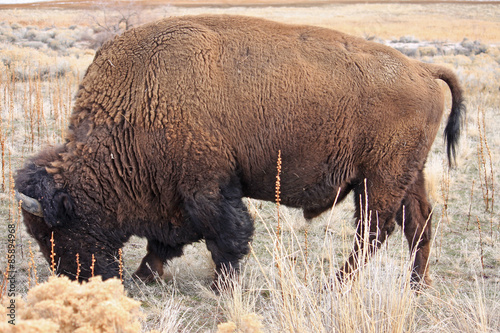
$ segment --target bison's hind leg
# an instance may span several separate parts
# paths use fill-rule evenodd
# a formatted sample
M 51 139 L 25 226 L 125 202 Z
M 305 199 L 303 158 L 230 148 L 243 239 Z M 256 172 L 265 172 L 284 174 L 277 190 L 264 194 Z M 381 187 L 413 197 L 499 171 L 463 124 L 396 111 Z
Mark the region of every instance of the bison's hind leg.
M 207 248 L 210 251 L 216 267 L 216 275 L 212 287 L 215 291 L 229 286 L 227 278 L 236 275 L 239 270 L 239 262 L 243 257 L 249 253 L 250 247 L 249 243 L 251 242 L 254 230 L 253 222 L 242 199 L 242 192 L 238 181 L 234 178 L 229 184 L 219 187 L 218 191 L 208 191 L 202 194 L 199 191 L 195 197 L 187 197 L 184 202 L 186 213 L 198 232 L 202 234 L 206 241 Z
M 401 207 L 398 211 L 396 219 L 398 224 L 402 225 L 405 235 L 409 245 L 410 251 L 414 256 L 412 279 L 413 286 L 417 288 L 421 285 L 430 285 L 431 281 L 428 274 L 428 260 L 430 251 L 431 239 L 431 207 L 428 201 L 425 187 L 424 174 L 420 171 L 416 180 L 409 188 L 403 200 Z
M 406 191 L 406 187 L 405 182 L 399 179 L 408 179 L 405 177 L 389 176 L 383 177 L 376 173 L 372 173 L 372 177 L 366 179 L 354 187 L 354 198 L 356 209 L 355 217 L 357 222 L 357 227 L 355 237 L 354 247 L 347 261 L 339 272 L 338 277 L 341 282 L 353 275 L 360 266 L 364 265 L 375 252 L 385 241 L 395 228 L 395 221 L 396 213 L 400 206 Z

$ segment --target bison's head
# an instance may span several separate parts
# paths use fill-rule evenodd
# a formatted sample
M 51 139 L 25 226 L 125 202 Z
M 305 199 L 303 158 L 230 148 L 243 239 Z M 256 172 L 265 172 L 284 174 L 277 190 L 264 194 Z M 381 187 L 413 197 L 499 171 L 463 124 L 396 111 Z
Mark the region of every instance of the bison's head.
M 88 215 L 89 209 L 80 206 L 65 188 L 54 181 L 54 176 L 47 172 L 46 168 L 33 161 L 17 172 L 16 180 L 16 200 L 20 201 L 25 224 L 29 233 L 36 239 L 42 252 L 49 263 L 55 262 L 57 273 L 63 274 L 73 279 L 84 280 L 92 276 L 92 266 L 94 275 L 101 275 L 105 279 L 118 275 L 119 264 L 116 260 L 118 250 L 123 244 L 125 237 L 114 230 L 110 232 L 103 227 L 102 218 L 97 210 Z M 88 213 L 82 215 L 80 210 Z

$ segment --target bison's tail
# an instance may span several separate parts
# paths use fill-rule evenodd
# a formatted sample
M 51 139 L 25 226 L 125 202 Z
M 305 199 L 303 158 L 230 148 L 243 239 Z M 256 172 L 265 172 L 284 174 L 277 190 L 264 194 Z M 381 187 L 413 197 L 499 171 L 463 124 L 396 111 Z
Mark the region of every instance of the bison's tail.
M 459 139 L 462 127 L 465 119 L 466 109 L 463 97 L 463 92 L 457 77 L 453 71 L 445 67 L 437 66 L 433 66 L 433 69 L 435 77 L 446 82 L 450 89 L 452 97 L 452 105 L 450 114 L 444 132 L 444 136 L 447 146 L 447 155 L 450 167 L 455 164 L 456 154 Z

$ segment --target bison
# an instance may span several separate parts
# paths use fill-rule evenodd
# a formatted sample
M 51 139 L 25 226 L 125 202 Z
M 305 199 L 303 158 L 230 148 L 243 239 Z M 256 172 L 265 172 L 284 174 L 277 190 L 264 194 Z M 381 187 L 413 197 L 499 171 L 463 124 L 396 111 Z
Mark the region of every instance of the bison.
M 163 272 L 163 263 L 182 254 L 184 245 L 204 239 L 216 266 L 216 282 L 223 271 L 237 272 L 240 261 L 247 253 L 255 229 L 242 197 L 274 201 L 277 157 L 281 151 L 281 202 L 288 206 L 302 208 L 305 219 L 315 218 L 353 190 L 358 221 L 355 246 L 340 274 L 345 276 L 356 268 L 360 250 L 366 242 L 362 235 L 368 229 L 370 249 L 379 247 L 398 224 L 402 224 L 410 249 L 416 251 L 412 277 L 415 282 L 428 282 L 427 270 L 431 233 L 431 209 L 424 184 L 424 165 L 444 113 L 444 92 L 438 80 L 446 82 L 452 94 L 452 105 L 445 131 L 448 160 L 453 164 L 465 109 L 460 85 L 454 73 L 447 68 L 410 59 L 390 47 L 320 27 L 284 24 L 251 17 L 205 15 L 168 18 L 127 31 L 104 44 L 87 70 L 78 90 L 66 140 L 62 145 L 48 148 L 29 160 L 17 173 L 15 181 L 28 231 L 37 241 L 45 256 L 49 261 L 53 234 L 57 272 L 75 279 L 77 270 L 76 254 L 81 264 L 80 280 L 90 277 L 91 257 L 95 256 L 94 273 L 109 278 L 118 275 L 117 253 L 132 234 L 148 240 L 147 253 L 135 275 L 145 280 Z M 364 210 L 372 213 L 371 223 L 360 223 Z

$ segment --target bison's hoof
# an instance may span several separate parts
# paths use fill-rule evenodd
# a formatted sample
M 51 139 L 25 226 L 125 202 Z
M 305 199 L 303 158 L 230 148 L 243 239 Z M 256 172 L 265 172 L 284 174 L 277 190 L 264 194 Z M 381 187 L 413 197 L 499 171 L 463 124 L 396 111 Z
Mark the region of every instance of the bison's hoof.
M 426 272 L 425 274 L 422 278 L 420 275 L 416 274 L 412 275 L 410 283 L 411 289 L 417 293 L 420 293 L 427 288 L 432 286 L 432 281 L 428 274 Z
M 146 267 L 141 267 L 137 268 L 139 269 L 133 274 L 133 277 L 138 279 L 145 283 L 151 283 L 156 281 L 160 279 L 163 274 L 163 271 L 159 272 L 158 271 L 154 271 Z

